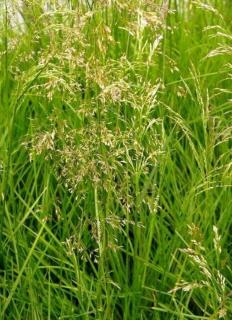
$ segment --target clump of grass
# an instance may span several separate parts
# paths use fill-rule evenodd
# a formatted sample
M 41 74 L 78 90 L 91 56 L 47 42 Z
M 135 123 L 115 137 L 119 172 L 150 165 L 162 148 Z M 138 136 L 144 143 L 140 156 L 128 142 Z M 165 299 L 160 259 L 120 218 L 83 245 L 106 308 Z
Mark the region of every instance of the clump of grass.
M 232 314 L 231 295 L 231 224 L 230 220 L 231 196 L 231 50 L 231 18 L 228 14 L 228 1 L 120 1 L 34 1 L 5 1 L 1 8 L 0 62 L 2 72 L 0 76 L 0 205 L 1 212 L 0 235 L 2 246 L 0 257 L 0 313 L 2 318 L 17 319 L 209 319 L 230 319 Z

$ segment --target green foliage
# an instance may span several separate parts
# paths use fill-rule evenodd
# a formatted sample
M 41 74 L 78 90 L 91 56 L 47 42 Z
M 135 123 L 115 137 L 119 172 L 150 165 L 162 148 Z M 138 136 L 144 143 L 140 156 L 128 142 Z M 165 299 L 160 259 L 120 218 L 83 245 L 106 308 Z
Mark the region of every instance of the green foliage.
M 155 319 L 232 319 L 231 220 L 231 133 L 232 105 L 231 76 L 232 32 L 230 2 L 225 0 L 191 1 L 112 0 L 74 1 L 12 0 L 1 3 L 0 52 L 1 73 L 0 78 L 0 319 L 93 319 L 106 320 Z

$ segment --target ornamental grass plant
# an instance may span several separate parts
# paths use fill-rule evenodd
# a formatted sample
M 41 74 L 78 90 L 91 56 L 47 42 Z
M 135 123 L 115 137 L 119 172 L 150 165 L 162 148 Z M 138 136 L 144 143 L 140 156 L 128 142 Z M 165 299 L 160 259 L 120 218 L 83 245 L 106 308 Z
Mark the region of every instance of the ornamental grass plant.
M 232 221 L 231 217 L 232 199 L 231 151 L 232 115 L 232 12 L 230 0 L 62 0 L 0 0 L 0 242 L 0 319 L 19 320 L 69 319 L 98 320 L 139 320 L 232 319 Z

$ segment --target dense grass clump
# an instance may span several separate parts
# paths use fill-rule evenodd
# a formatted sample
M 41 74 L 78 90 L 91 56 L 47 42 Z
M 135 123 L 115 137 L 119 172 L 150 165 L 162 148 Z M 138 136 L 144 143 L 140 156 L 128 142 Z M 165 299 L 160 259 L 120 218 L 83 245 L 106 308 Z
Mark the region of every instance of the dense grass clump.
M 101 1 L 59 0 L 1 1 L 0 12 L 0 202 L 0 319 L 47 319 L 152 320 L 171 319 L 232 319 L 232 241 L 231 198 L 232 68 L 232 16 L 230 0 L 163 0 L 107 0 Z

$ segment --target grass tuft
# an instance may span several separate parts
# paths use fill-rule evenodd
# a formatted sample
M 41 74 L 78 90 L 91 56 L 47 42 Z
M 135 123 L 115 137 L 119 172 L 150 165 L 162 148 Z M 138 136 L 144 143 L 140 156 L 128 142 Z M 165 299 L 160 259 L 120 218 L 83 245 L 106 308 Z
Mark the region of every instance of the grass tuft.
M 231 64 L 232 44 L 231 3 L 227 0 L 189 1 L 113 0 L 13 1 L 0 1 L 0 242 L 0 319 L 97 319 L 101 320 L 226 319 L 232 319 L 231 214 L 232 200 L 231 151 L 232 115 Z

